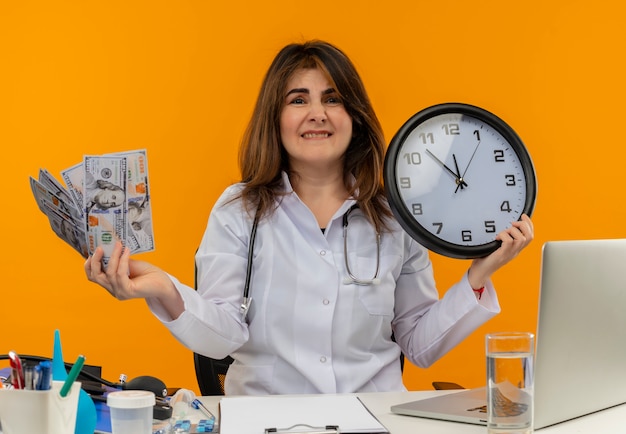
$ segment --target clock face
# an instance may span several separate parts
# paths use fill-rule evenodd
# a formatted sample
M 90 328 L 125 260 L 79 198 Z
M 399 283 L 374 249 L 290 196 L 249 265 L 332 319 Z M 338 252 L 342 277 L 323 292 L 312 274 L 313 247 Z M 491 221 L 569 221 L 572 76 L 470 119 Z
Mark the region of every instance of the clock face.
M 405 230 L 415 239 L 429 249 L 447 256 L 466 259 L 484 256 L 498 248 L 500 243 L 494 239 L 499 232 L 509 227 L 525 213 L 530 215 L 534 207 L 536 192 L 536 179 L 532 162 L 526 149 L 519 137 L 504 121 L 484 109 L 464 104 L 448 103 L 433 106 L 414 115 L 398 132 L 390 144 L 385 161 L 385 186 L 392 211 Z

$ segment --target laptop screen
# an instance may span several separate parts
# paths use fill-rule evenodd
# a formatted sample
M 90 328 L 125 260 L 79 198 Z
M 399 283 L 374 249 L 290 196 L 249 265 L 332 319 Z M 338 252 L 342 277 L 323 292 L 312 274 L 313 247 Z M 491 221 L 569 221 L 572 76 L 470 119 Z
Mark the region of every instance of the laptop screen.
M 546 243 L 543 248 L 540 298 L 537 333 L 535 376 L 535 427 L 546 426 L 626 402 L 626 239 L 602 240 L 556 241 Z

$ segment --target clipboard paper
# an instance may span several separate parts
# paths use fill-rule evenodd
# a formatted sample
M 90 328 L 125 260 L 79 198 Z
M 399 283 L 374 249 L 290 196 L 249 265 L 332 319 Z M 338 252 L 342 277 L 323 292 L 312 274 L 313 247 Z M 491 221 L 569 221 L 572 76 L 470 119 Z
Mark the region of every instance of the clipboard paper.
M 321 394 L 319 395 L 290 395 L 227 397 L 220 399 L 220 434 L 266 434 L 271 433 L 284 434 L 291 433 L 324 434 L 389 434 L 389 432 L 365 406 L 356 395 L 337 395 Z

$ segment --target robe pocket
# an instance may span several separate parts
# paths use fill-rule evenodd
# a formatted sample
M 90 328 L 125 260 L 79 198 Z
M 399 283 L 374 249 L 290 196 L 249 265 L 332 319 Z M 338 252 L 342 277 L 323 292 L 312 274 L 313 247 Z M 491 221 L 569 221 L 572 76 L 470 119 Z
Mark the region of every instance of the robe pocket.
M 358 285 L 351 283 L 357 292 L 360 301 L 369 314 L 380 316 L 393 316 L 394 308 L 394 304 L 395 282 L 390 282 L 385 280 L 381 270 L 378 277 L 378 283 L 372 283 L 365 285 Z M 356 278 L 364 280 L 373 280 L 376 269 L 376 260 L 368 257 L 360 257 L 353 255 L 350 258 L 350 268 L 352 273 Z

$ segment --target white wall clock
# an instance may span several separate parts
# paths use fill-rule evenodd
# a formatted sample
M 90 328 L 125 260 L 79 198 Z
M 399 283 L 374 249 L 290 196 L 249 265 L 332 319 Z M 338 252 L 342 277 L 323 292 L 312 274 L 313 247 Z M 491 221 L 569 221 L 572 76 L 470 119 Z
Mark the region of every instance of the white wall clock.
M 525 145 L 512 128 L 497 116 L 479 107 L 461 103 L 444 103 L 427 108 L 415 114 L 402 126 L 391 141 L 385 158 L 384 179 L 386 193 L 393 213 L 406 232 L 427 248 L 437 253 L 454 258 L 468 259 L 486 256 L 499 247 L 500 243 L 495 238 L 498 232 L 508 227 L 523 214 L 531 215 L 536 201 L 537 183 L 533 164 Z

